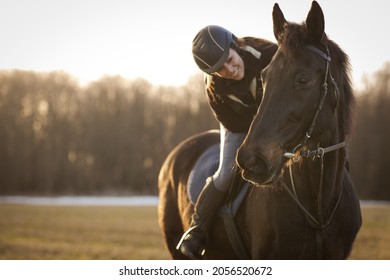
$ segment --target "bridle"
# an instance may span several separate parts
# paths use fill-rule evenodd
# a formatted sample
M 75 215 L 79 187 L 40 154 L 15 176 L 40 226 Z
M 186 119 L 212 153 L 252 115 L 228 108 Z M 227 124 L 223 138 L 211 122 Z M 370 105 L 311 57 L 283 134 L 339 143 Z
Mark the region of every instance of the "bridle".
M 316 47 L 309 45 L 305 47 L 321 56 L 326 62 L 325 76 L 319 103 L 312 121 L 300 144 L 297 145 L 292 152 L 288 152 L 284 153 L 284 157 L 288 158 L 292 162 L 289 165 L 289 172 L 291 185 L 291 189 L 283 182 L 281 183 L 296 204 L 304 214 L 311 226 L 316 229 L 317 251 L 317 258 L 321 258 L 322 252 L 322 229 L 326 228 L 331 222 L 341 199 L 342 193 L 342 186 L 340 189 L 337 200 L 331 213 L 328 219 L 324 221 L 322 206 L 322 199 L 324 167 L 324 154 L 346 147 L 346 142 L 344 141 L 334 145 L 323 148 L 322 146 L 312 150 L 303 149 L 310 138 L 313 131 L 316 125 L 317 119 L 322 109 L 325 100 L 328 94 L 328 77 L 329 77 L 333 87 L 335 96 L 338 100 L 339 94 L 339 90 L 330 70 L 330 65 L 331 59 L 329 49 L 327 45 L 325 45 L 327 54 Z M 308 211 L 299 200 L 295 187 L 293 176 L 292 165 L 297 163 L 302 159 L 307 159 L 310 158 L 314 160 L 319 158 L 321 166 L 320 177 L 320 184 L 317 197 L 318 201 L 317 214 L 317 218 Z
M 309 45 L 305 47 L 318 54 L 326 60 L 326 67 L 324 81 L 322 88 L 323 90 L 321 94 L 320 101 L 312 121 L 301 143 L 297 145 L 294 149 L 292 153 L 288 152 L 284 153 L 284 157 L 291 159 L 295 162 L 298 162 L 301 157 L 307 157 L 305 158 L 314 157 L 312 158 L 324 156 L 323 154 L 343 147 L 347 144 L 345 141 L 335 145 L 324 148 L 319 148 L 315 150 L 303 150 L 298 154 L 296 153 L 299 148 L 304 147 L 307 142 L 311 137 L 311 135 L 315 127 L 318 116 L 322 109 L 323 105 L 328 93 L 328 76 L 330 77 L 336 98 L 338 99 L 339 94 L 339 90 L 337 84 L 334 79 L 330 71 L 330 65 L 331 59 L 327 45 L 326 46 L 327 54 L 312 45 Z

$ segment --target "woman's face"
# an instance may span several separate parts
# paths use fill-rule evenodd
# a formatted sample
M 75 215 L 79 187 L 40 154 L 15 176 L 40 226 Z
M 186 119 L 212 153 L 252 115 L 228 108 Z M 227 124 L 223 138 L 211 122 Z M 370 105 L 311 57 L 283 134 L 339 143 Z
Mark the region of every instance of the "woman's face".
M 241 57 L 240 56 L 234 49 L 230 48 L 228 57 L 226 61 L 220 70 L 215 73 L 217 75 L 223 78 L 235 80 L 241 80 L 244 76 L 244 63 Z

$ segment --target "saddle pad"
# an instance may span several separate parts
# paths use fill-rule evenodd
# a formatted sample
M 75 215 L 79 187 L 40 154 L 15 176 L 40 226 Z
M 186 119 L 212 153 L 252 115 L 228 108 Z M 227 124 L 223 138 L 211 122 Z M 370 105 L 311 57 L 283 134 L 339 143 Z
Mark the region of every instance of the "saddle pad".
M 207 178 L 213 175 L 217 170 L 219 166 L 219 154 L 220 146 L 219 144 L 215 144 L 206 149 L 196 162 L 191 172 L 187 183 L 188 189 L 188 196 L 192 204 L 195 204 L 199 195 L 202 190 Z

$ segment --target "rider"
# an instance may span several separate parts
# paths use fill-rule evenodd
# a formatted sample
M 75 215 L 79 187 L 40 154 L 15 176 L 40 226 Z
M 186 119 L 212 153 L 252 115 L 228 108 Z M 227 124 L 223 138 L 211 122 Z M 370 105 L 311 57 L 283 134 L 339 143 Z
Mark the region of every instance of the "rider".
M 259 80 L 261 71 L 268 65 L 277 49 L 277 45 L 267 40 L 251 37 L 238 38 L 229 31 L 222 27 L 214 25 L 209 25 L 200 30 L 192 42 L 192 51 L 194 60 L 198 66 L 205 74 L 206 93 L 210 107 L 220 124 L 220 160 L 219 167 L 215 174 L 208 178 L 194 208 L 194 212 L 189 230 L 185 233 L 177 246 L 183 254 L 193 259 L 201 259 L 205 251 L 208 230 L 213 220 L 216 211 L 222 203 L 235 175 L 235 158 L 237 150 L 242 143 L 245 137 L 254 116 L 262 99 L 262 86 Z

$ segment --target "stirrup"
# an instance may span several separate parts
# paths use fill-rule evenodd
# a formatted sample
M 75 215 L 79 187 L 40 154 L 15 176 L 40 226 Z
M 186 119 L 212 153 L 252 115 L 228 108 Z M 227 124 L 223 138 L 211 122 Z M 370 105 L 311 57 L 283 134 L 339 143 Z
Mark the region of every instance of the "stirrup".
M 189 234 L 194 230 L 200 227 L 198 226 L 193 226 L 189 228 L 182 236 L 176 247 L 176 249 L 181 251 L 183 253 L 181 250 L 181 247 L 183 243 L 186 239 Z M 206 251 L 206 248 L 204 248 L 199 252 L 198 253 L 200 257 L 203 257 Z M 197 257 L 193 254 L 189 255 L 185 254 L 184 255 L 193 259 L 200 259 Z

